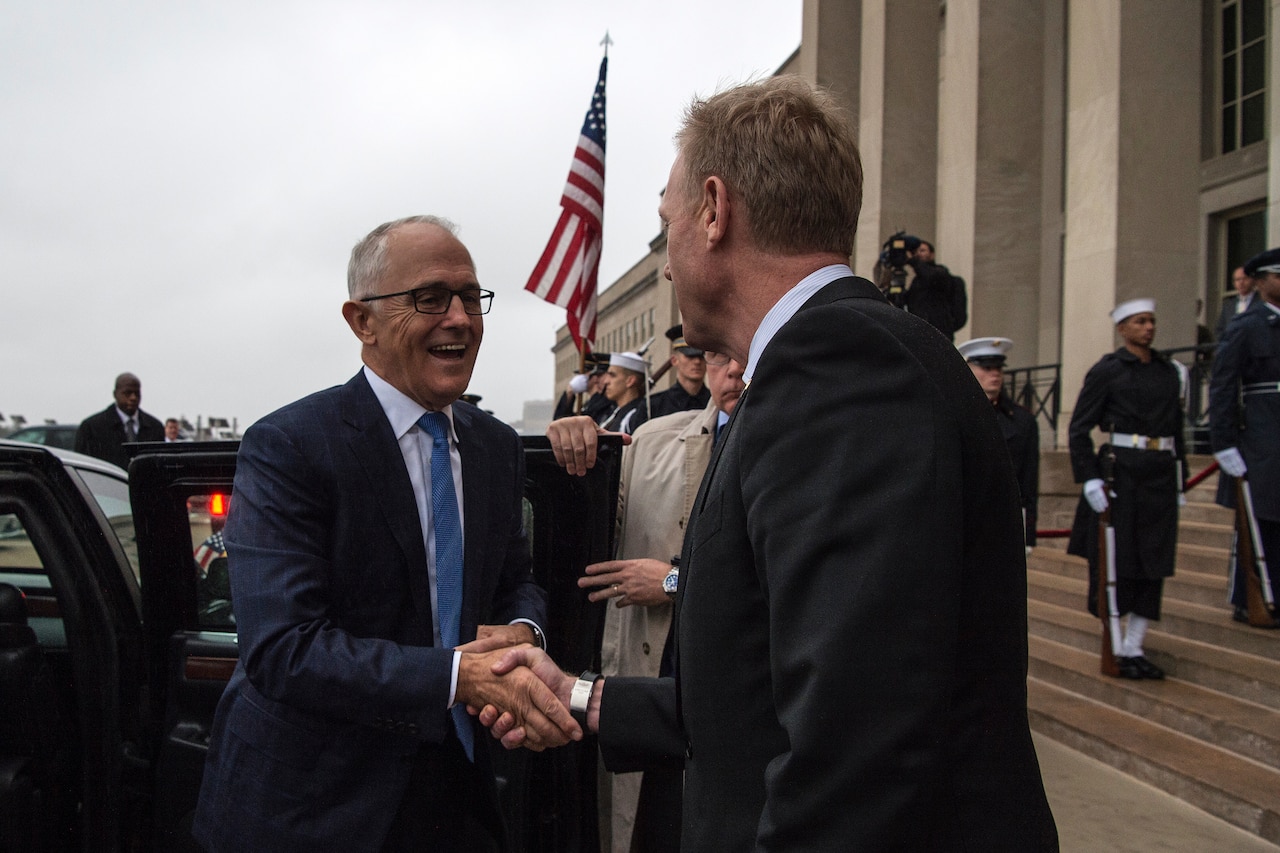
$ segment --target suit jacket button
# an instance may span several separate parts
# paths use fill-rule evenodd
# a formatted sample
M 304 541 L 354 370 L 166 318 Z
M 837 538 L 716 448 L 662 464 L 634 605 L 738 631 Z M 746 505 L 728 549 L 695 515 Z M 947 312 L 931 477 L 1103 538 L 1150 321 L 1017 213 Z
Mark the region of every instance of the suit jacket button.
M 372 725 L 376 728 L 381 728 L 383 725 L 383 720 L 380 718 L 374 718 Z
M 649 655 L 651 650 L 650 645 L 647 641 L 642 644 L 642 650 L 645 655 Z
M 419 727 L 413 723 L 408 724 L 408 733 L 416 736 L 419 732 Z
M 397 721 L 394 727 L 394 731 L 398 734 L 404 734 L 406 731 L 406 723 L 403 721 Z

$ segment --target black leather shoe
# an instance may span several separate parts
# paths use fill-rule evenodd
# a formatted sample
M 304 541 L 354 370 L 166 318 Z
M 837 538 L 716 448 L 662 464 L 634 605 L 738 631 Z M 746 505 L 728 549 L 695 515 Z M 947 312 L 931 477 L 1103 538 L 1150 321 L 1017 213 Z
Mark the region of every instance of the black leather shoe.
M 1140 674 L 1142 678 L 1158 680 L 1165 677 L 1164 671 L 1153 663 L 1143 656 L 1137 656 L 1128 659 L 1134 666 Z
M 1118 677 L 1135 680 L 1140 680 L 1144 677 L 1135 662 L 1136 658 L 1124 657 L 1117 657 L 1116 662 L 1118 666 Z
M 1247 624 L 1248 622 L 1248 615 L 1247 610 L 1243 607 L 1238 606 L 1234 608 L 1232 617 L 1234 621 Z

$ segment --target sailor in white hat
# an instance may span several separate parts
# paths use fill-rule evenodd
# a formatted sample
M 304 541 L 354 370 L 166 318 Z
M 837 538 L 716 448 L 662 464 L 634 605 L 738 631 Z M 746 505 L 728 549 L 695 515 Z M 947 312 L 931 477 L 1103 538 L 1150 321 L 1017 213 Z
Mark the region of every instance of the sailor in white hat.
M 1152 348 L 1155 334 L 1155 300 L 1144 298 L 1121 302 L 1110 314 L 1123 345 L 1105 356 L 1088 371 L 1069 423 L 1069 446 L 1074 478 L 1085 486 L 1067 551 L 1091 560 L 1089 610 L 1097 615 L 1098 514 L 1110 508 L 1115 535 L 1116 591 L 1117 616 L 1129 615 L 1122 639 L 1115 651 L 1121 677 L 1160 679 L 1164 673 L 1144 655 L 1144 638 L 1149 621 L 1159 620 L 1163 580 L 1174 573 L 1179 503 L 1186 469 L 1183 441 L 1182 375 L 1173 362 Z M 1099 427 L 1108 438 L 1095 450 L 1092 429 Z
M 647 363 L 642 356 L 634 352 L 614 352 L 610 358 L 605 394 L 617 407 L 612 414 L 601 426 L 602 430 L 630 434 L 648 419 L 647 394 Z
M 984 393 L 993 406 L 1012 461 L 1020 490 L 1027 550 L 1036 545 L 1039 458 L 1040 454 L 1038 425 L 1031 411 L 1013 402 L 1010 396 L 1004 393 L 1004 368 L 1014 341 L 1001 337 L 982 337 L 959 344 L 958 350 L 967 362 Z

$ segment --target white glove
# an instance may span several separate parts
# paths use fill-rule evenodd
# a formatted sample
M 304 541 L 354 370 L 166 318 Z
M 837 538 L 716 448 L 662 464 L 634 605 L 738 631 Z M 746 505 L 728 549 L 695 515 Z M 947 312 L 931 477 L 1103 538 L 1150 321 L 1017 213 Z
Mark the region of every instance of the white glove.
M 1082 493 L 1093 510 L 1099 514 L 1105 511 L 1109 505 L 1104 481 L 1098 477 L 1085 482 Z
M 569 385 L 571 391 L 575 394 L 581 394 L 586 392 L 588 387 L 588 377 L 584 374 L 576 374 L 571 379 Z
M 1234 477 L 1243 477 L 1247 471 L 1247 466 L 1237 447 L 1230 447 L 1215 453 L 1214 456 L 1223 472 Z

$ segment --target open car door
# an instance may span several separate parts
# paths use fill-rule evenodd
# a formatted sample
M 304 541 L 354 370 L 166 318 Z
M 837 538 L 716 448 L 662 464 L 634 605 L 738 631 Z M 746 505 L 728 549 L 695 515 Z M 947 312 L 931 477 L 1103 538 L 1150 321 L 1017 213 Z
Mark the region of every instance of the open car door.
M 154 759 L 154 846 L 156 850 L 195 850 L 190 830 L 216 705 L 237 661 L 234 612 L 220 532 L 233 492 L 236 442 L 155 444 L 141 447 L 130 468 L 130 484 L 137 530 L 152 715 L 163 723 Z M 612 554 L 621 452 L 620 439 L 604 439 L 596 466 L 587 477 L 571 477 L 558 467 L 545 437 L 524 437 L 527 471 L 524 509 L 536 578 L 549 592 L 548 625 L 543 625 L 552 657 L 569 672 L 598 667 L 604 603 L 590 604 L 575 582 L 586 564 L 608 558 Z M 501 801 L 515 851 L 598 851 L 596 815 L 596 744 L 592 738 L 540 754 L 506 751 L 492 740 Z

